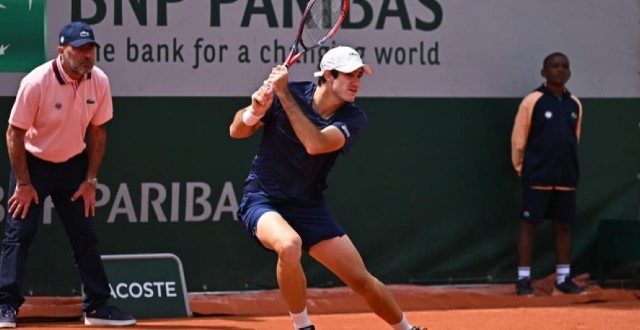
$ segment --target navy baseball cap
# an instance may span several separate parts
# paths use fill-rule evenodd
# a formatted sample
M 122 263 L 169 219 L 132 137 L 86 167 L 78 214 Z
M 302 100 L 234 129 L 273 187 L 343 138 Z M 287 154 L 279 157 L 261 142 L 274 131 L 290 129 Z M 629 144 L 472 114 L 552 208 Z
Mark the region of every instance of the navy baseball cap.
M 88 43 L 92 43 L 97 46 L 95 39 L 94 33 L 90 26 L 83 22 L 77 21 L 69 23 L 62 28 L 59 35 L 59 45 L 70 45 L 74 47 L 80 47 Z

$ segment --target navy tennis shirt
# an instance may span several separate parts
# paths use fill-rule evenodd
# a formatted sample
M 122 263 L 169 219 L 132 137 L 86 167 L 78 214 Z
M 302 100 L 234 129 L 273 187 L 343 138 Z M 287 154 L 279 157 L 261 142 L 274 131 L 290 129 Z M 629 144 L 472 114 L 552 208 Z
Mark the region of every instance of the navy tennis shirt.
M 345 103 L 338 111 L 328 118 L 324 118 L 317 114 L 312 107 L 313 95 L 317 87 L 313 82 L 289 82 L 289 90 L 306 116 L 320 129 L 333 125 L 337 127 L 344 135 L 346 140 L 345 145 L 340 149 L 329 153 L 317 155 L 309 155 L 301 142 L 296 135 L 278 98 L 275 97 L 271 107 L 267 111 L 262 119 L 264 124 L 262 139 L 252 163 L 250 172 L 245 182 L 244 193 L 261 193 L 275 199 L 304 201 L 321 197 L 327 188 L 327 177 L 334 164 L 338 154 L 346 152 L 360 135 L 366 125 L 367 117 L 364 111 L 353 103 Z

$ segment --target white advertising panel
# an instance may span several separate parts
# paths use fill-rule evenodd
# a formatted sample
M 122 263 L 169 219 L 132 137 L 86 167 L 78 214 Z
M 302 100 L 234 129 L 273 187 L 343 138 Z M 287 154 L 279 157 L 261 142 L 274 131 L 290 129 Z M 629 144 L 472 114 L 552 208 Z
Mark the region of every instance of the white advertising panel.
M 342 44 L 352 46 L 360 51 L 365 61 L 375 68 L 374 76 L 365 78 L 361 96 L 392 97 L 520 97 L 543 81 L 539 74 L 544 56 L 557 50 L 569 56 L 573 73 L 569 86 L 577 95 L 584 97 L 638 97 L 640 93 L 640 9 L 638 0 L 567 0 L 512 1 L 504 0 L 470 1 L 466 0 L 352 0 L 349 15 L 343 27 L 326 47 Z M 114 96 L 248 96 L 267 76 L 271 68 L 284 60 L 294 36 L 305 0 L 289 0 L 84 0 L 54 1 L 46 2 L 46 58 L 55 56 L 59 29 L 69 20 L 85 20 L 93 26 L 99 44 L 97 64 L 110 76 Z M 22 1 L 0 0 L 0 50 L 20 35 L 20 26 L 3 26 L 2 14 L 13 10 L 12 15 L 16 15 L 17 3 L 43 3 L 38 0 Z M 311 79 L 325 48 L 321 48 L 290 69 L 292 80 Z M 14 96 L 23 73 L 4 69 L 0 74 L 0 96 Z M 8 58 L 17 46 L 0 51 L 0 72 L 4 58 Z M 34 15 L 22 6 L 18 15 Z

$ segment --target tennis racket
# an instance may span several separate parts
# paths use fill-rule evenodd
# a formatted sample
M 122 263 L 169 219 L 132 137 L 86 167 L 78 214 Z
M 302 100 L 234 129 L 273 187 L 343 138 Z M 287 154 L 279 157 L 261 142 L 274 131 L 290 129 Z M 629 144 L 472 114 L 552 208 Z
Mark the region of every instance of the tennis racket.
M 289 68 L 292 66 L 307 52 L 322 45 L 325 41 L 334 36 L 339 29 L 346 16 L 349 6 L 349 0 L 310 0 L 302 16 L 294 42 L 286 59 L 283 65 Z

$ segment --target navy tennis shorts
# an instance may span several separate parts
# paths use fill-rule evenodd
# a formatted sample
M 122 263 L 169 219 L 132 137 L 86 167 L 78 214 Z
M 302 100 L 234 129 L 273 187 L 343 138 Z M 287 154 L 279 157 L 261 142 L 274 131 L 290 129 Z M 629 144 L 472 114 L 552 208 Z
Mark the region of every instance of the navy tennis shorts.
M 345 231 L 337 222 L 332 215 L 327 205 L 326 201 L 323 197 L 307 201 L 285 201 L 272 199 L 262 194 L 253 193 L 249 193 L 244 195 L 240 203 L 238 214 L 246 229 L 253 238 L 257 240 L 256 233 L 258 221 L 263 214 L 269 211 L 278 212 L 301 237 L 303 249 L 307 250 L 312 246 L 324 240 L 345 235 Z
M 542 190 L 525 187 L 523 190 L 523 202 L 521 215 L 523 220 L 535 225 L 539 224 L 545 219 L 549 219 L 558 222 L 573 222 L 576 218 L 576 190 L 567 191 L 563 190 Z

